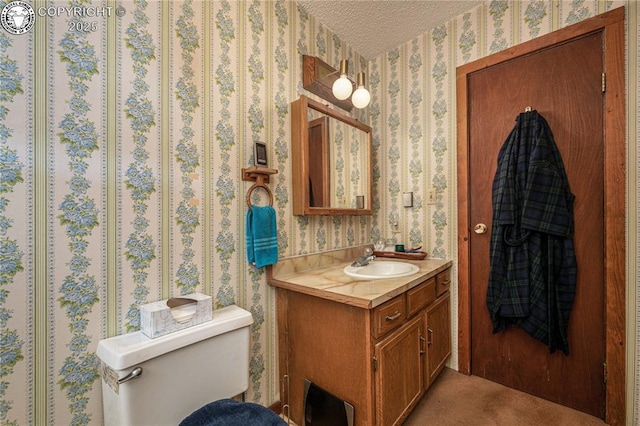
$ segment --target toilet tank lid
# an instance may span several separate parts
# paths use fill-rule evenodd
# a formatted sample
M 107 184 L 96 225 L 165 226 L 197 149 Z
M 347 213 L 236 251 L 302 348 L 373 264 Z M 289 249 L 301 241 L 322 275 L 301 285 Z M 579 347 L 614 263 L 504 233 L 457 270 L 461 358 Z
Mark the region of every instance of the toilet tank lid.
M 116 371 L 129 368 L 148 360 L 208 338 L 223 334 L 241 328 L 250 326 L 254 321 L 251 313 L 234 305 L 213 310 L 213 320 L 153 339 L 146 336 L 140 331 L 133 332 L 109 338 L 99 341 L 96 354 L 107 366 Z

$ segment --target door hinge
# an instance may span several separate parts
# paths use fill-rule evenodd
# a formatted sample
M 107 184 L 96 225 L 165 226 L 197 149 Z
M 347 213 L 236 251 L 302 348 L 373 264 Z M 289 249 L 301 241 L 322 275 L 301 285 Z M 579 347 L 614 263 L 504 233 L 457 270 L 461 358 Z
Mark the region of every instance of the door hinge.
M 603 363 L 603 381 L 605 385 L 607 382 L 607 364 L 605 363 Z
M 378 360 L 376 356 L 374 354 L 373 359 L 373 371 L 377 371 L 378 367 Z
M 602 85 L 602 91 L 603 93 L 606 92 L 606 74 L 604 73 L 602 73 L 601 81 Z

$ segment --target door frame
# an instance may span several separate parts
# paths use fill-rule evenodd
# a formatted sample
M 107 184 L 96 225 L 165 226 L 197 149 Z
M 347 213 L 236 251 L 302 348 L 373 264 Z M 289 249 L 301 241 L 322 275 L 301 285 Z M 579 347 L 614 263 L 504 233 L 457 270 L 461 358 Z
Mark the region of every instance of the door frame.
M 606 89 L 604 95 L 604 163 L 605 281 L 604 297 L 605 333 L 605 421 L 612 425 L 625 423 L 626 333 L 626 274 L 625 265 L 626 253 L 625 234 L 626 212 L 626 177 L 625 44 L 625 8 L 621 7 L 464 65 L 458 66 L 456 75 L 457 119 L 458 260 L 458 366 L 460 373 L 471 375 L 471 302 L 470 279 L 470 236 L 471 230 L 469 204 L 469 175 L 468 88 L 467 83 L 468 75 L 479 70 L 562 43 L 598 31 L 602 31 L 604 44 L 604 68 L 606 76 Z

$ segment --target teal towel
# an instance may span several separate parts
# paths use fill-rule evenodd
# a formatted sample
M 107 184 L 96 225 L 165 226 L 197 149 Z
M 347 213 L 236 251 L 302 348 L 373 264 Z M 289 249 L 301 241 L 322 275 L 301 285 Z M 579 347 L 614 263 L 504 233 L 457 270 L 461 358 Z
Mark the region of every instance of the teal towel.
M 276 223 L 276 213 L 272 206 L 253 206 L 247 211 L 246 220 L 246 238 L 248 262 L 254 264 L 259 268 L 269 265 L 274 264 L 278 261 L 278 247 Z

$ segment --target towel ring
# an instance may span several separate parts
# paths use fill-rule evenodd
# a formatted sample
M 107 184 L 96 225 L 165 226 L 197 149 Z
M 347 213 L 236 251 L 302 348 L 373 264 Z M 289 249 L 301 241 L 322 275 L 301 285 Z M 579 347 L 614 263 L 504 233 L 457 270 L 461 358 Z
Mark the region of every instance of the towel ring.
M 269 196 L 269 205 L 273 205 L 273 195 L 271 191 L 268 187 L 261 183 L 254 183 L 248 190 L 246 196 L 246 201 L 247 205 L 250 210 L 252 209 L 252 206 L 250 198 L 253 191 L 258 188 L 262 188 L 266 191 Z

